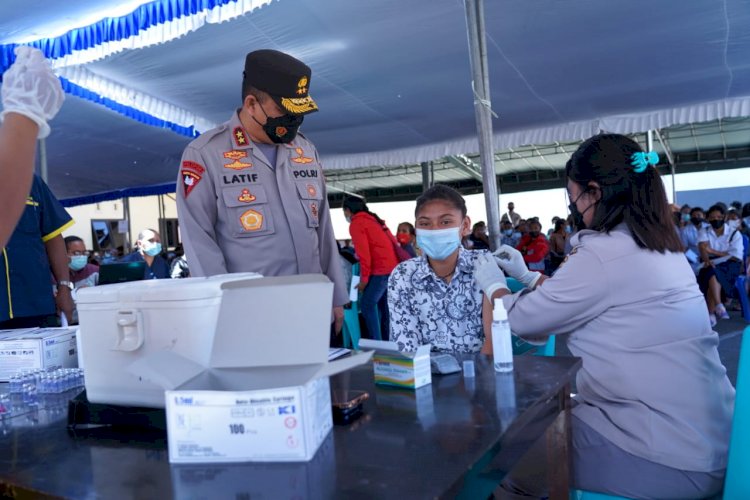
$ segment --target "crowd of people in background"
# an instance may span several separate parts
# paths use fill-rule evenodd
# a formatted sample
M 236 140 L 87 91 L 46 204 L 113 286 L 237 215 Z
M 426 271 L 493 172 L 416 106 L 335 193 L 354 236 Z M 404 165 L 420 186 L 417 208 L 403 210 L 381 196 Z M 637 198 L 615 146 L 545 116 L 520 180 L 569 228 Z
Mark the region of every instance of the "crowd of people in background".
M 740 310 L 739 291 L 736 285 L 738 277 L 743 273 L 750 275 L 750 248 L 750 203 L 735 202 L 728 205 L 718 202 L 705 211 L 702 207 L 673 206 L 675 225 L 685 248 L 686 260 L 692 268 L 701 290 L 704 294 L 712 327 L 720 320 L 729 318 L 728 310 Z M 529 270 L 542 272 L 548 276 L 553 275 L 571 250 L 570 241 L 575 229 L 572 217 L 553 217 L 546 234 L 538 217 L 523 218 L 515 209 L 515 205 L 511 202 L 502 216 L 500 226 L 501 244 L 510 246 L 520 251 Z M 372 239 L 363 237 L 358 220 L 366 217 L 371 223 L 372 235 L 382 233 L 386 223 L 367 212 L 357 218 L 352 216 L 352 239 L 339 240 L 340 252 L 346 254 L 345 271 L 352 276 L 352 267 L 364 256 L 367 261 L 366 269 L 379 268 L 378 280 L 394 267 L 399 261 L 390 249 L 390 241 L 381 235 L 383 253 L 363 249 L 362 246 L 373 247 Z M 478 221 L 471 228 L 471 232 L 461 240 L 465 250 L 489 250 L 491 246 L 486 222 Z M 422 251 L 417 244 L 415 228 L 409 221 L 397 225 L 396 241 L 410 257 L 422 256 Z M 372 338 L 388 339 L 388 323 L 382 319 L 388 314 L 386 310 L 381 316 L 379 331 L 374 334 L 369 333 L 370 327 L 365 327 L 366 335 Z M 350 198 L 360 212 L 366 205 L 362 199 Z M 365 299 L 363 316 L 371 316 L 372 305 Z M 380 306 L 387 300 L 387 291 L 377 294 Z M 366 289 L 360 280 L 360 291 Z

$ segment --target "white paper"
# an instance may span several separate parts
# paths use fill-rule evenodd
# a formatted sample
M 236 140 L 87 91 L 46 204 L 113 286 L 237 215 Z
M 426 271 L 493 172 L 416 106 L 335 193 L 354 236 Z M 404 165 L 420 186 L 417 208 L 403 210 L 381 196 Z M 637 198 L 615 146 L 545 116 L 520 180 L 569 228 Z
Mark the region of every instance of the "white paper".
M 124 234 L 128 232 L 128 220 L 119 220 L 118 223 L 118 233 L 123 234 Z
M 359 291 L 358 291 L 357 287 L 360 283 L 360 276 L 352 276 L 350 291 L 350 295 L 349 297 L 351 302 L 355 302 L 358 301 L 358 295 Z

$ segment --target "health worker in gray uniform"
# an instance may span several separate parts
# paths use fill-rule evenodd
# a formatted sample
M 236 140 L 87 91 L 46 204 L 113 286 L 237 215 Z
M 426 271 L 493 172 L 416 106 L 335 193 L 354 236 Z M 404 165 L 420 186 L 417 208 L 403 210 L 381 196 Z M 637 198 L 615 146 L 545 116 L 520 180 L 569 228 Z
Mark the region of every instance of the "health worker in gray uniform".
M 525 268 L 520 253 L 509 247 L 501 247 L 496 254 L 499 262 L 479 263 L 475 277 L 484 290 L 498 284 L 512 331 L 521 338 L 532 339 L 558 334 L 573 354 L 583 360 L 577 376 L 577 393 L 572 411 L 572 481 L 575 488 L 633 498 L 685 499 L 710 497 L 721 490 L 726 469 L 735 394 L 718 354 L 719 337 L 711 328 L 706 307 L 673 222 L 664 187 L 656 169 L 658 154 L 643 152 L 637 143 L 623 135 L 603 134 L 585 140 L 566 164 L 567 188 L 578 233 L 572 239 L 573 249 L 554 275 L 547 279 Z M 498 264 L 510 275 L 529 285 L 527 291 L 510 295 L 501 272 L 496 279 L 485 279 L 485 273 L 498 272 Z M 519 489 L 517 478 L 507 478 L 513 489 Z
M 242 85 L 242 106 L 232 114 L 228 122 L 203 134 L 189 144 L 183 153 L 178 180 L 177 207 L 183 243 L 193 277 L 239 272 L 257 272 L 269 277 L 323 272 L 334 284 L 334 315 L 338 332 L 343 318 L 343 305 L 349 301 L 341 273 L 338 253 L 331 222 L 323 173 L 315 146 L 297 131 L 306 115 L 319 109 L 309 94 L 311 69 L 299 60 L 276 50 L 259 50 L 247 54 Z

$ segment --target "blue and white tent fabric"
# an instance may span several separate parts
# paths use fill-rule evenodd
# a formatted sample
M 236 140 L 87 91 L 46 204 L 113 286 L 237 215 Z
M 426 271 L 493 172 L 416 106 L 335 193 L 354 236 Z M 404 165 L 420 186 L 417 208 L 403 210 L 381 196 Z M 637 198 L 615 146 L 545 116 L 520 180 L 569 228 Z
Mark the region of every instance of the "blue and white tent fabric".
M 39 46 L 52 60 L 69 95 L 47 141 L 50 183 L 59 197 L 84 199 L 96 193 L 174 183 L 181 150 L 196 135 L 226 120 L 240 103 L 240 85 L 245 53 L 258 48 L 273 48 L 293 54 L 312 67 L 311 93 L 322 110 L 306 118 L 302 131 L 318 145 L 326 169 L 406 164 L 477 151 L 464 7 L 460 0 L 381 0 L 372 3 L 337 0 L 163 0 L 148 1 L 68 0 L 51 5 L 47 0 L 5 0 L 0 3 L 0 72 L 11 63 L 16 44 Z M 507 1 L 485 0 L 486 32 L 496 149 L 582 139 L 602 129 L 626 133 L 684 123 L 750 115 L 750 2 L 746 0 L 667 0 Z

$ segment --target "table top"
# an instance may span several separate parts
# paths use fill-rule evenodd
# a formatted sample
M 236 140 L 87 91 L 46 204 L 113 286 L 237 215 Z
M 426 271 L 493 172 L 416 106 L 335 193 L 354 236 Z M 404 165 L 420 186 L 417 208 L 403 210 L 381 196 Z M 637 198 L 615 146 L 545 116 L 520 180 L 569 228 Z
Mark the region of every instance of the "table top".
M 476 377 L 465 379 L 461 373 L 443 376 L 433 375 L 433 383 L 416 390 L 393 389 L 374 385 L 371 365 L 362 366 L 331 378 L 332 389 L 368 390 L 371 398 L 364 404 L 365 415 L 348 426 L 335 426 L 310 463 L 169 465 L 164 432 L 118 432 L 107 428 L 71 433 L 66 430 L 65 412 L 41 410 L 47 416 L 42 419 L 28 415 L 3 421 L 0 442 L 0 484 L 71 498 L 273 498 L 392 497 L 394 493 L 416 497 L 436 497 L 458 488 L 468 470 L 489 453 L 500 453 L 531 428 L 539 409 L 553 402 L 572 380 L 581 363 L 579 358 L 515 357 L 515 371 L 508 375 L 494 373 L 490 357 L 476 356 Z

